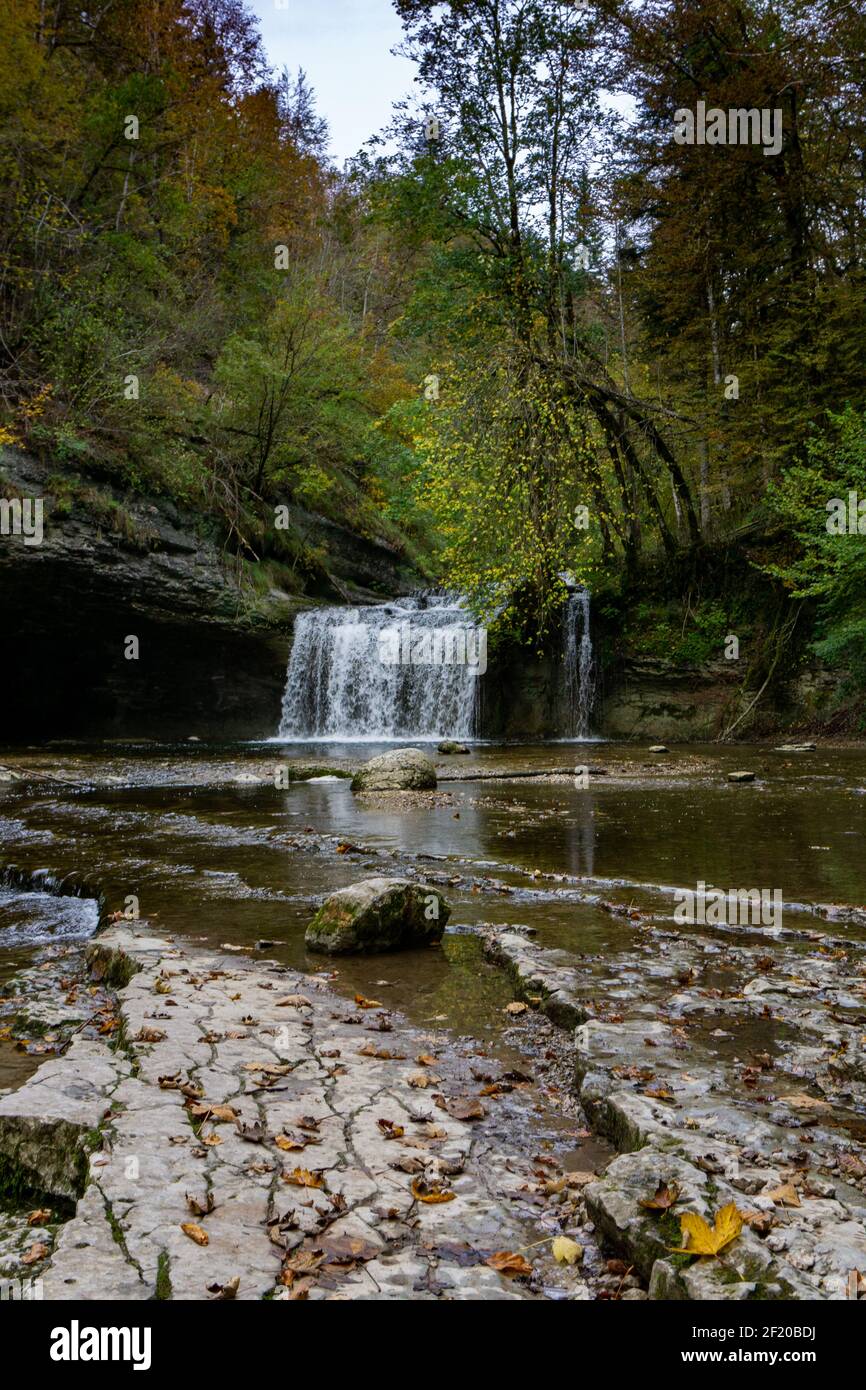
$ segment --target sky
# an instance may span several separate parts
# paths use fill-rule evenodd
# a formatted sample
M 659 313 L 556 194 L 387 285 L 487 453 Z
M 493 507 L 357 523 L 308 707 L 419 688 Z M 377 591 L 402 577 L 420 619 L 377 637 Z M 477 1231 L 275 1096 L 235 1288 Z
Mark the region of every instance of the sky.
M 331 155 L 339 166 L 356 153 L 363 143 L 390 120 L 392 103 L 411 91 L 415 69 L 407 60 L 392 55 L 390 51 L 400 40 L 403 32 L 389 0 L 248 0 L 249 7 L 259 16 L 264 43 L 271 65 L 277 69 L 287 66 L 292 73 L 303 67 L 316 94 L 318 112 L 328 120 L 331 133 Z

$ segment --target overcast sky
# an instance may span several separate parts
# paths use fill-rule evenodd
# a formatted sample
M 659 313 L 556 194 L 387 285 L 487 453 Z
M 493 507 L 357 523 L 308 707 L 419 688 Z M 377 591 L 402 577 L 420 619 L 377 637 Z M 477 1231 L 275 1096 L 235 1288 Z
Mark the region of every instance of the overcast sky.
M 261 28 L 268 57 L 274 68 L 304 69 L 317 95 L 319 113 L 328 120 L 331 133 L 331 154 L 339 166 L 357 152 L 367 139 L 389 121 L 392 103 L 411 91 L 415 66 L 389 52 L 401 40 L 402 30 L 389 0 L 247 0 L 261 21 Z

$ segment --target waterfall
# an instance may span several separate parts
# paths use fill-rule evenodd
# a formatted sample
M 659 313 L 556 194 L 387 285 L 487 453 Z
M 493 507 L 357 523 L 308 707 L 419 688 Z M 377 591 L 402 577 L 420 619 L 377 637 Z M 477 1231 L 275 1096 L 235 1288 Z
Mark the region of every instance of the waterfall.
M 563 659 L 566 706 L 566 736 L 585 739 L 590 734 L 590 719 L 594 698 L 594 682 L 595 676 L 590 625 L 590 592 L 582 587 L 570 593 L 566 603 L 564 616 Z
M 298 614 L 283 700 L 279 737 L 286 740 L 377 741 L 381 740 L 465 738 L 474 736 L 480 676 L 486 668 L 486 631 L 477 627 L 459 601 L 452 596 L 418 595 L 371 607 L 331 607 Z

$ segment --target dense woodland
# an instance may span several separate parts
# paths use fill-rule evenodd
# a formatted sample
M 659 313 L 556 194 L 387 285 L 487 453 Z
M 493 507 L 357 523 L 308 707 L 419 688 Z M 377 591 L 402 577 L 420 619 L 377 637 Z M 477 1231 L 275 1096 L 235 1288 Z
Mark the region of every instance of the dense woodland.
M 587 583 L 650 650 L 671 645 L 657 601 L 675 595 L 688 606 L 679 642 L 696 658 L 714 653 L 733 621 L 755 622 L 753 576 L 767 596 L 765 643 L 749 678 L 759 685 L 806 609 L 802 630 L 822 657 L 866 685 L 866 538 L 827 533 L 827 500 L 866 492 L 866 21 L 861 0 L 587 0 L 394 0 L 419 79 L 389 126 L 340 171 L 329 161 L 327 122 L 303 73 L 270 70 L 253 17 L 238 0 L 5 0 L 0 25 L 0 374 L 1 440 L 51 459 L 60 506 L 74 506 L 91 479 L 174 499 L 199 515 L 249 583 L 303 587 L 322 560 L 304 533 L 303 514 L 320 513 L 401 550 L 424 578 L 465 590 L 481 615 L 526 641 L 543 644 L 562 603 L 564 571 Z M 697 105 L 781 111 L 781 149 L 675 141 L 675 112 Z M 277 525 L 277 507 L 292 503 L 292 525 Z

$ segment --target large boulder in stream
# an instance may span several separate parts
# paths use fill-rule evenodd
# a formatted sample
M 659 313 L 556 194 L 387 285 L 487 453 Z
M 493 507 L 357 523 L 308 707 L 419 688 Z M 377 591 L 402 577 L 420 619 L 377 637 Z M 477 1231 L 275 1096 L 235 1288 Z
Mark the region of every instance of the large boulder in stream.
M 416 884 L 412 880 L 377 877 L 363 880 L 330 895 L 307 927 L 305 939 L 308 950 L 330 954 L 371 953 L 437 944 L 441 938 L 451 909 L 438 890 Z
M 435 764 L 427 754 L 416 748 L 401 748 L 374 758 L 357 771 L 352 781 L 352 791 L 363 791 L 427 790 L 437 788 Z

